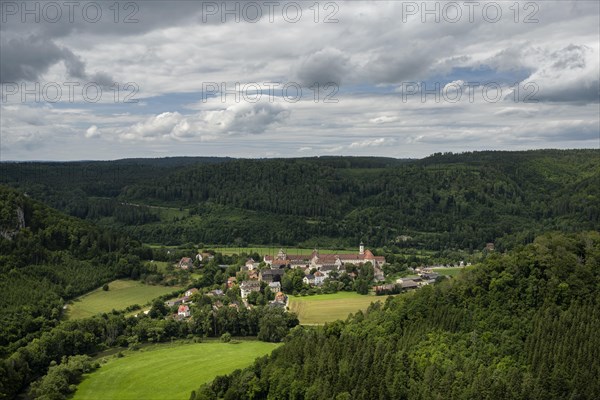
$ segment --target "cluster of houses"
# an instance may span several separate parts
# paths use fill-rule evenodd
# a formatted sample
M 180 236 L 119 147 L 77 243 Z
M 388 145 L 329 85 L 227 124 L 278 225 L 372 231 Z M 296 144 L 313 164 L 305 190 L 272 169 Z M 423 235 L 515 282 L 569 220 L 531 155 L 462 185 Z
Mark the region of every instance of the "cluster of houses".
M 335 278 L 345 271 L 345 264 L 359 265 L 369 262 L 374 266 L 374 281 L 379 282 L 384 281 L 385 277 L 382 267 L 386 264 L 384 256 L 375 256 L 370 250 L 366 249 L 361 241 L 357 254 L 343 254 L 321 253 L 315 249 L 312 253 L 307 255 L 289 254 L 281 249 L 276 256 L 265 255 L 263 260 L 265 267 L 259 268 L 261 263 L 249 258 L 241 268 L 237 277 L 228 277 L 227 282 L 227 288 L 231 288 L 238 284 L 238 280 L 242 275 L 244 280 L 239 283 L 242 301 L 248 306 L 247 300 L 251 292 L 260 292 L 262 281 L 267 284 L 272 293 L 276 293 L 275 298 L 269 305 L 277 307 L 287 307 L 287 297 L 281 290 L 281 281 L 286 269 L 301 269 L 305 275 L 303 279 L 304 283 L 311 286 L 321 286 L 327 278 Z M 183 297 L 166 302 L 169 307 L 178 306 L 177 318 L 186 318 L 190 316 L 190 309 L 191 297 L 199 290 L 194 288 L 186 291 Z M 184 257 L 178 262 L 178 267 L 184 270 L 192 269 L 195 261 L 189 257 Z M 198 253 L 194 258 L 200 262 L 205 262 L 215 257 L 208 253 Z M 212 291 L 208 295 L 219 296 L 224 292 L 218 289 Z M 350 277 L 355 277 L 355 273 L 350 273 Z
M 440 275 L 437 273 L 430 271 L 428 272 L 421 272 L 417 275 L 404 277 L 397 279 L 395 283 L 386 284 L 374 286 L 374 291 L 377 293 L 388 293 L 411 290 L 414 290 L 426 285 L 433 284 Z
M 244 301 L 251 292 L 260 290 L 260 282 L 267 282 L 272 292 L 281 292 L 281 280 L 287 268 L 303 270 L 304 274 L 303 282 L 308 285 L 315 286 L 322 285 L 327 278 L 335 277 L 345 271 L 345 264 L 359 265 L 370 262 L 374 269 L 374 279 L 377 283 L 386 279 L 382 268 L 386 262 L 384 256 L 374 256 L 370 250 L 365 250 L 362 241 L 357 254 L 344 254 L 320 253 L 315 249 L 310 255 L 287 254 L 282 248 L 275 257 L 267 255 L 264 256 L 263 261 L 268 268 L 259 269 L 259 263 L 249 258 L 239 272 L 246 274 L 247 280 L 240 283 L 241 296 Z M 228 288 L 236 282 L 236 278 L 232 277 L 228 279 Z
M 382 268 L 386 262 L 384 256 L 374 256 L 370 250 L 365 250 L 363 242 L 359 246 L 359 250 L 357 254 L 344 254 L 322 253 L 315 249 L 310 255 L 287 254 L 282 248 L 276 256 L 264 256 L 264 262 L 271 268 L 270 271 L 277 271 L 284 268 L 299 269 L 305 273 L 303 280 L 305 284 L 313 286 L 318 286 L 324 283 L 325 279 L 337 276 L 345 271 L 345 265 L 349 264 L 354 265 L 360 265 L 369 262 L 373 265 L 374 271 L 374 280 L 377 282 L 385 280 L 384 272 Z
M 275 257 L 266 255 L 263 261 L 272 268 L 307 268 L 320 270 L 326 267 L 342 267 L 346 264 L 358 265 L 370 262 L 375 267 L 379 269 L 386 263 L 384 256 L 374 256 L 370 250 L 365 250 L 363 242 L 359 246 L 359 252 L 356 254 L 345 254 L 319 253 L 316 249 L 309 255 L 295 255 L 287 254 L 282 248 Z
M 248 299 L 251 293 L 260 291 L 264 282 L 275 295 L 275 299 L 268 304 L 273 307 L 287 308 L 288 298 L 282 291 L 281 282 L 286 269 L 298 269 L 304 272 L 303 282 L 307 285 L 314 286 L 321 286 L 327 278 L 336 278 L 346 271 L 346 265 L 361 265 L 367 263 L 373 264 L 375 286 L 373 288 L 377 294 L 396 293 L 402 291 L 413 290 L 436 282 L 439 274 L 432 271 L 430 267 L 424 267 L 413 270 L 416 275 L 399 278 L 394 283 L 382 284 L 385 279 L 383 267 L 386 263 L 385 258 L 381 256 L 375 256 L 370 250 L 366 249 L 361 241 L 357 254 L 343 254 L 321 253 L 315 249 L 312 253 L 307 255 L 289 254 L 281 248 L 276 256 L 265 255 L 261 264 L 250 257 L 241 268 L 236 277 L 228 277 L 226 284 L 228 289 L 232 288 L 239 283 L 241 298 L 245 306 L 249 308 Z M 166 302 L 169 307 L 178 306 L 175 318 L 182 319 L 190 317 L 190 306 L 192 296 L 200 291 L 196 287 L 186 291 L 182 297 Z M 186 270 L 193 268 L 194 260 L 189 257 L 183 257 L 178 264 L 179 268 Z M 200 262 L 205 262 L 215 257 L 208 253 L 198 253 L 195 258 Z M 209 296 L 221 297 L 225 294 L 222 289 L 215 289 L 208 293 Z M 223 306 L 222 301 L 216 300 L 213 304 L 213 308 L 217 309 Z M 239 302 L 230 302 L 229 307 L 240 308 Z M 356 277 L 355 273 L 351 272 L 347 274 L 352 278 Z M 460 266 L 465 266 L 464 262 L 460 261 Z
M 185 270 L 189 270 L 193 268 L 194 264 L 193 258 L 189 257 L 183 257 L 179 262 L 177 266 L 181 269 Z M 202 253 L 198 253 L 195 257 L 195 259 L 199 261 L 200 263 L 205 262 L 207 262 L 213 259 L 214 257 L 215 256 L 209 253 L 203 252 Z

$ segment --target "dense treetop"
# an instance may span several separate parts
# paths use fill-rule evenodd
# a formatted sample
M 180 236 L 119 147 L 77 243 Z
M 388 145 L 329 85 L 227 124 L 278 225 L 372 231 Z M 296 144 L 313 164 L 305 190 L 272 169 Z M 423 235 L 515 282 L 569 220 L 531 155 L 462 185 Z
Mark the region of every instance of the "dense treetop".
M 457 154 L 439 153 L 421 160 L 405 160 L 369 157 L 324 157 L 289 159 L 234 159 L 167 161 L 137 160 L 79 163 L 73 173 L 74 163 L 3 163 L 4 181 L 53 206 L 76 216 L 93 220 L 108 226 L 121 228 L 130 235 L 144 242 L 170 244 L 189 243 L 231 244 L 235 241 L 257 244 L 305 245 L 309 247 L 355 246 L 360 239 L 375 247 L 402 245 L 439 250 L 454 248 L 480 249 L 488 242 L 494 242 L 501 249 L 531 242 L 536 235 L 549 229 L 568 231 L 600 228 L 600 150 L 539 150 L 518 152 L 489 151 Z M 167 213 L 149 205 L 174 207 L 179 213 Z M 399 237 L 411 237 L 408 242 L 402 242 Z

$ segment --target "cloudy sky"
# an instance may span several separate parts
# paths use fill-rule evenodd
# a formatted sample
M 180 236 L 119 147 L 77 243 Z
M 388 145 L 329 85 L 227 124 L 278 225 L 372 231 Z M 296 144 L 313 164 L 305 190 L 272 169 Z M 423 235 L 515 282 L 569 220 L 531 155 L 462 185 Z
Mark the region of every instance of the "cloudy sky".
M 599 64 L 600 60 L 599 1 L 417 2 L 306 1 L 208 2 L 178 1 L 15 2 L 1 0 L 0 47 L 0 78 L 2 86 L 0 160 L 69 160 L 175 156 L 296 157 L 319 155 L 376 155 L 396 157 L 423 157 L 434 152 L 494 149 L 573 148 L 599 148 L 600 142 Z

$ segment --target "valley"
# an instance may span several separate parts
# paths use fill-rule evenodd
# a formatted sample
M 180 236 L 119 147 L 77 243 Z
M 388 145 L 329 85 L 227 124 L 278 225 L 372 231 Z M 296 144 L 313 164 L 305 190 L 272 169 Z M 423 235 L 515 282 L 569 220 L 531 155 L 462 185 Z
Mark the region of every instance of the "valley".
M 405 397 L 436 398 L 449 390 L 444 382 L 454 382 L 455 399 L 483 390 L 490 400 L 508 391 L 537 399 L 561 398 L 560 393 L 579 393 L 586 398 L 600 390 L 591 382 L 598 372 L 595 337 L 587 333 L 600 329 L 593 310 L 597 303 L 600 214 L 598 209 L 600 166 L 595 150 L 578 150 L 443 155 L 403 162 L 376 158 L 328 158 L 277 160 L 226 160 L 216 163 L 176 162 L 161 170 L 161 161 L 144 161 L 152 172 L 125 161 L 116 164 L 132 173 L 123 181 L 111 179 L 90 182 L 76 175 L 64 180 L 58 172 L 71 166 L 49 163 L 35 171 L 36 182 L 28 180 L 30 165 L 4 164 L 1 189 L 0 240 L 1 335 L 0 394 L 9 398 L 17 396 L 92 399 L 105 392 L 114 398 L 251 399 L 295 391 L 303 397 L 328 398 L 390 398 L 401 392 Z M 393 385 L 362 386 L 355 370 L 370 376 L 373 370 L 383 371 Z M 291 181 L 300 182 L 278 197 L 263 187 L 288 185 Z M 541 352 L 538 341 L 562 356 L 551 360 Z M 111 172 L 115 165 L 90 163 L 88 167 Z M 301 371 L 297 360 L 301 360 L 310 373 Z M 359 360 L 370 360 L 366 369 Z

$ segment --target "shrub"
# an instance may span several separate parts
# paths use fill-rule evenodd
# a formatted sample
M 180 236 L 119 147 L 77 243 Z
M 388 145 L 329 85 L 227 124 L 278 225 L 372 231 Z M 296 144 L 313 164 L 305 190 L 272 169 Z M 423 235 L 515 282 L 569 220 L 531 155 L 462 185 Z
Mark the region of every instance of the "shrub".
M 228 332 L 226 332 L 221 335 L 221 341 L 224 343 L 229 343 L 231 341 L 232 337 L 230 333 Z

